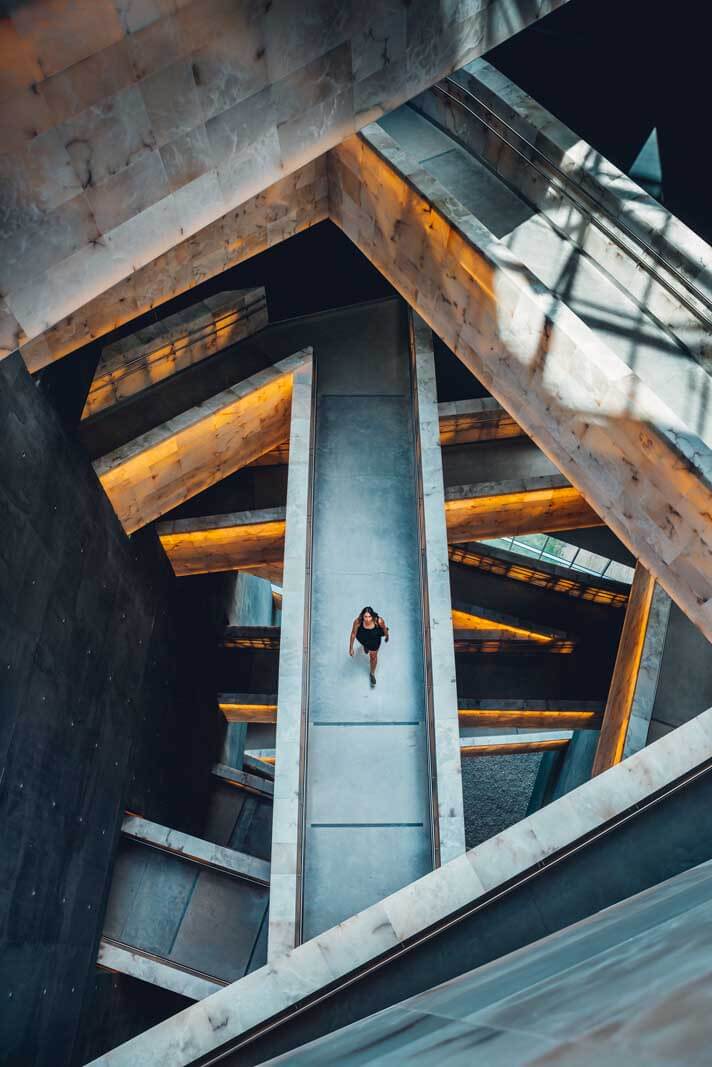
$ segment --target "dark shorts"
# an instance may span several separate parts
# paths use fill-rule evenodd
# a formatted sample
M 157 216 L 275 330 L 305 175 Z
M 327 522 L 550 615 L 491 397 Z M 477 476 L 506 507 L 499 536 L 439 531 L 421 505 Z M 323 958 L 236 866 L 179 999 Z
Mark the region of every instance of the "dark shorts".
M 367 652 L 376 651 L 380 648 L 382 637 L 380 634 L 371 636 L 371 634 L 364 638 L 358 637 L 357 639 Z

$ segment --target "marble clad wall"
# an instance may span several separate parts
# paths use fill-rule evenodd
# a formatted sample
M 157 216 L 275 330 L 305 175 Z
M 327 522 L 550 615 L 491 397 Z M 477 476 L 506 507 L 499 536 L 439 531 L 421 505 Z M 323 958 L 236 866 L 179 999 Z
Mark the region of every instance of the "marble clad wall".
M 712 453 L 635 374 L 513 256 L 485 227 L 410 158 L 376 125 L 348 140 L 329 154 L 330 216 L 484 384 L 642 562 L 705 635 L 712 636 L 712 535 L 709 519 Z
M 104 348 L 92 383 L 82 417 L 86 418 L 104 409 L 249 336 L 267 325 L 268 319 L 265 289 L 258 288 L 219 293 L 148 326 Z
M 34 338 L 145 265 L 317 157 L 362 126 L 551 11 L 566 0 L 461 0 L 444 10 L 440 0 L 271 0 L 71 0 L 10 4 L 10 14 L 0 21 L 2 141 L 4 149 L 0 163 L 0 341 L 6 353 Z

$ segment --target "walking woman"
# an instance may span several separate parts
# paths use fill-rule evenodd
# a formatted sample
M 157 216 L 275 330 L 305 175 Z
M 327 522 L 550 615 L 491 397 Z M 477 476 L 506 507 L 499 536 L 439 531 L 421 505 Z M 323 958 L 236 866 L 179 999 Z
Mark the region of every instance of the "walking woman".
M 389 631 L 384 621 L 374 610 L 371 606 L 365 606 L 355 620 L 351 631 L 349 645 L 349 655 L 354 656 L 354 641 L 357 640 L 362 646 L 364 653 L 368 653 L 370 666 L 370 682 L 372 688 L 377 684 L 375 675 L 378 659 L 378 651 L 383 637 L 387 643 L 389 639 Z

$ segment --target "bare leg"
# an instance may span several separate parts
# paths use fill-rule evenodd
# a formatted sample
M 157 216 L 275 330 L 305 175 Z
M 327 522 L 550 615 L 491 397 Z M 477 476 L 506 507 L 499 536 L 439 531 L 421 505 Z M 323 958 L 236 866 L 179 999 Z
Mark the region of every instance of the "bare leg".
M 370 651 L 369 654 L 370 676 L 370 683 L 372 687 L 376 685 L 376 679 L 375 674 L 377 666 L 377 651 Z

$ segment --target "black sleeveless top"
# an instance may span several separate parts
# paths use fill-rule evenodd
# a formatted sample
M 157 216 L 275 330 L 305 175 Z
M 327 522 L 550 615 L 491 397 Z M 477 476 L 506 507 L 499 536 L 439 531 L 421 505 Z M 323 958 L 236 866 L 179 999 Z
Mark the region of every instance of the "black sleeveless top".
M 364 647 L 370 651 L 376 651 L 380 646 L 383 630 L 377 621 L 373 628 L 367 628 L 360 622 L 357 632 L 357 639 Z

